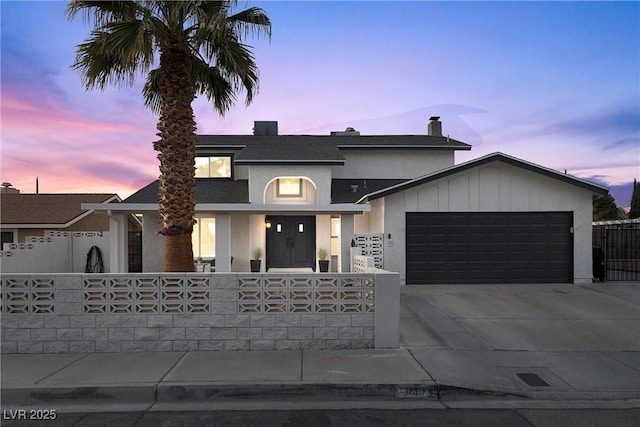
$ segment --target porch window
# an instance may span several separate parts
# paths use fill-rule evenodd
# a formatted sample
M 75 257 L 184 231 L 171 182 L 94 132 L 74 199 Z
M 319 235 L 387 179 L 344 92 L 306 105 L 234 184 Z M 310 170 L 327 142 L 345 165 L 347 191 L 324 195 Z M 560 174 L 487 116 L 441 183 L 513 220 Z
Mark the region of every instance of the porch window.
M 197 217 L 197 222 L 194 226 L 192 237 L 192 245 L 194 257 L 199 258 L 211 258 L 215 257 L 215 218 Z
M 199 156 L 195 158 L 195 177 L 200 178 L 232 178 L 232 162 L 231 156 Z
M 277 180 L 277 197 L 302 197 L 302 180 L 299 178 L 281 178 Z

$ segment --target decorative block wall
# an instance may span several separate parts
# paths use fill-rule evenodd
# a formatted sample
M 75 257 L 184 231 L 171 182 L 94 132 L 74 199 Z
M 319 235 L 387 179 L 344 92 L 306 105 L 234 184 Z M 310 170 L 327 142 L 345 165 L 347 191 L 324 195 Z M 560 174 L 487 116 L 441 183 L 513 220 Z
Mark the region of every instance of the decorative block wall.
M 362 255 L 373 257 L 375 267 L 381 269 L 383 268 L 384 254 L 384 234 L 354 234 L 353 240 L 355 240 L 356 246 L 362 249 Z
M 86 257 L 89 250 L 94 245 L 100 248 L 105 260 L 109 260 L 109 232 L 76 232 L 46 231 L 44 236 L 27 236 L 24 243 L 6 243 L 0 250 L 0 269 L 3 273 L 22 274 L 49 273 L 53 274 L 70 273 L 81 273 L 85 271 Z M 104 270 L 108 272 L 109 267 L 108 262 Z
M 377 292 L 392 295 L 387 305 L 399 304 L 399 279 L 397 274 L 387 273 L 382 281 L 379 274 L 228 274 L 224 273 L 194 274 L 64 274 L 2 275 L 2 334 L 2 353 L 65 353 L 210 350 L 340 349 L 371 348 L 377 345 L 379 335 L 399 322 L 392 306 L 390 319 L 384 319 L 386 307 L 376 307 Z M 387 283 L 381 291 L 377 283 Z

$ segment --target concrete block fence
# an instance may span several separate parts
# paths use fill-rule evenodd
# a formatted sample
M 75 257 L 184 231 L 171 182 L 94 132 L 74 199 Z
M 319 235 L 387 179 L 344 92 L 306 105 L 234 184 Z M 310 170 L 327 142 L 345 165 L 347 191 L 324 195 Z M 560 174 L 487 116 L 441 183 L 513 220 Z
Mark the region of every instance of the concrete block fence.
M 368 273 L 304 274 L 191 273 L 186 274 L 2 274 L 1 353 L 67 353 L 222 350 L 329 349 L 392 348 L 399 347 L 399 274 L 371 268 Z

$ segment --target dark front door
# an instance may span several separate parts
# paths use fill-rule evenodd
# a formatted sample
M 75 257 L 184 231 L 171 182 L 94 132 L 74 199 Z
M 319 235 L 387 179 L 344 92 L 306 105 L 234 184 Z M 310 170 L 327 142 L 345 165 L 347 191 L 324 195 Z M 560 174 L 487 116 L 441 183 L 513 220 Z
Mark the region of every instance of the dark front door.
M 267 216 L 266 220 L 271 226 L 267 228 L 266 263 L 267 269 L 272 268 L 298 268 L 309 267 L 315 270 L 315 241 L 316 233 L 314 216 Z

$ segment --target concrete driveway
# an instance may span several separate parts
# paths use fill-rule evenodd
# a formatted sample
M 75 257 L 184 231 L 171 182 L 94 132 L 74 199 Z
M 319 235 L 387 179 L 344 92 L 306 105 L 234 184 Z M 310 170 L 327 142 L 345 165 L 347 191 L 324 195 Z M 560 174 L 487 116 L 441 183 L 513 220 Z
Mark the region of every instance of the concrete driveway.
M 575 394 L 581 398 L 640 399 L 640 282 L 627 283 L 608 283 L 585 286 L 566 284 L 540 285 L 475 285 L 405 286 L 401 288 L 401 345 L 409 349 L 415 358 L 437 383 L 449 386 L 494 392 L 551 398 Z

